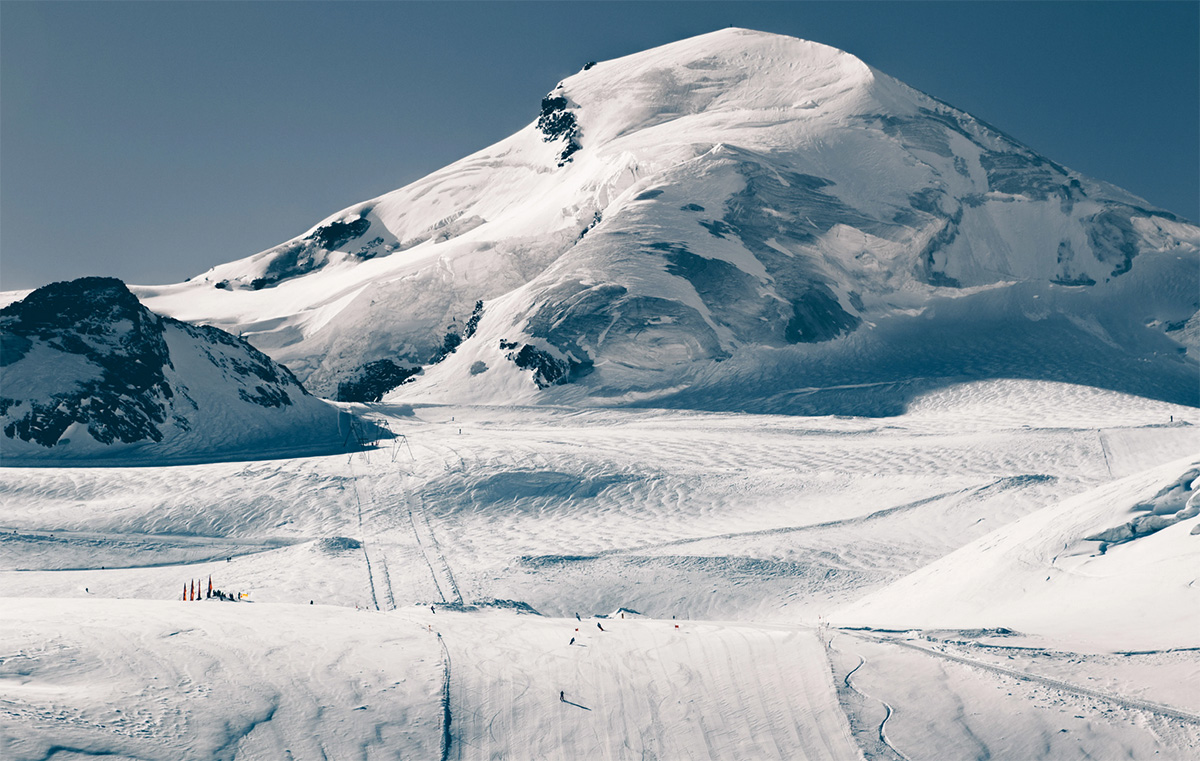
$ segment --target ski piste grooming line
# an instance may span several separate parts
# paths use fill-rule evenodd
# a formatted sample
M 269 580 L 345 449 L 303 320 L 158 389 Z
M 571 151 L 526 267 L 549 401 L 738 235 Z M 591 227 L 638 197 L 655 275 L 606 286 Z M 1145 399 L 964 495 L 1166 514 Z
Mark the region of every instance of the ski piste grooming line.
M 428 568 L 441 604 L 461 604 L 465 602 L 448 562 L 441 550 L 432 526 L 424 509 L 423 501 L 415 488 L 408 488 L 405 497 L 405 506 L 415 542 Z M 378 609 L 395 610 L 396 603 L 384 553 L 376 548 L 378 542 L 367 537 L 367 521 L 364 517 L 364 503 L 378 507 L 367 471 L 356 475 L 352 465 L 355 452 L 348 457 L 348 468 L 354 485 L 359 524 L 374 606 Z M 412 460 L 417 461 L 407 436 L 394 433 L 386 420 L 373 417 L 367 420 L 374 429 L 369 429 L 353 415 L 349 429 L 361 446 L 365 465 L 370 466 L 370 448 L 377 445 L 379 438 L 369 439 L 362 431 L 385 430 L 391 432 L 393 443 L 391 462 L 395 463 L 399 452 L 398 443 L 402 437 Z M 405 479 L 416 477 L 405 473 Z
M 396 608 L 390 584 L 390 578 L 386 570 L 386 562 L 381 555 L 377 557 L 377 564 L 372 564 L 372 550 L 368 548 L 373 546 L 374 540 L 368 541 L 363 514 L 363 502 L 360 492 L 360 481 L 353 469 L 353 453 L 348 456 L 347 464 L 356 503 L 361 544 L 365 560 L 372 603 L 376 610 L 392 610 Z M 380 605 L 381 596 L 384 601 L 385 608 Z
M 433 578 L 434 584 L 443 604 L 449 603 L 464 604 L 464 600 L 461 594 L 448 563 L 445 559 L 424 509 L 423 500 L 414 492 L 410 492 L 407 510 L 415 539 Z
M 414 488 L 409 490 L 409 497 L 407 501 L 408 515 L 415 539 L 433 578 L 435 586 L 443 604 L 466 604 L 449 564 L 441 549 L 419 492 Z M 460 455 L 452 447 L 447 447 L 458 459 L 461 467 L 465 469 L 465 463 Z M 426 444 L 425 448 L 435 456 L 439 456 L 432 446 Z M 442 457 L 447 471 L 449 466 Z M 407 477 L 416 479 L 414 474 Z
M 347 465 L 354 489 L 359 527 L 372 597 L 376 610 L 380 609 L 377 587 L 383 586 L 387 610 L 396 610 L 396 605 L 386 562 L 382 551 L 375 553 L 376 563 L 372 564 L 372 551 L 367 549 L 377 544 L 373 538 L 368 542 L 363 507 L 363 491 L 367 492 L 367 505 L 377 505 L 369 480 L 370 450 L 379 440 L 371 441 L 356 435 L 367 470 L 360 475 L 355 473 L 353 466 L 354 452 L 349 455 Z M 423 501 L 415 489 L 408 488 L 405 497 L 406 508 L 414 538 L 429 570 L 441 602 L 463 604 L 464 600 L 434 533 L 424 509 Z M 448 761 L 453 747 L 451 700 L 451 661 L 449 651 L 442 633 L 437 631 L 436 635 L 441 652 L 443 672 L 441 701 L 439 761 Z M 392 464 L 397 460 L 399 438 L 403 438 L 411 458 L 416 461 L 408 437 L 393 433 Z M 390 432 L 391 428 L 386 421 L 371 419 L 371 423 Z M 363 429 L 356 416 L 351 425 L 352 434 Z M 405 479 L 417 477 L 411 474 L 404 474 Z M 452 599 L 447 597 L 446 590 L 451 593 Z M 382 576 L 382 583 L 378 579 L 377 574 Z

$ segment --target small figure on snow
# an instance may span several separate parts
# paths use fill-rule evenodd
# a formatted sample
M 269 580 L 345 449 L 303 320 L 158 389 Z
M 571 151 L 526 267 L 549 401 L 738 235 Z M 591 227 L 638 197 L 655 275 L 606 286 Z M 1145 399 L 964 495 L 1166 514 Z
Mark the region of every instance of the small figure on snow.
M 569 646 L 574 644 L 576 638 L 572 637 L 569 643 Z
M 600 631 L 604 632 L 605 631 L 602 626 L 598 621 L 597 624 L 597 625 L 600 630 Z
M 560 691 L 560 702 L 566 702 L 565 699 L 565 691 Z

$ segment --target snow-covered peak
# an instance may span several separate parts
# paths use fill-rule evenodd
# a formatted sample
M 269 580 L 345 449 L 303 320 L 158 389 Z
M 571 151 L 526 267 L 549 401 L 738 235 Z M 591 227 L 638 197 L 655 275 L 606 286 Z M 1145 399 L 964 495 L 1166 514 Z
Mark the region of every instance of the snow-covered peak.
M 157 312 L 234 331 L 291 368 L 314 393 L 365 402 L 389 383 L 411 382 L 417 393 L 482 401 L 545 397 L 537 390 L 575 382 L 606 399 L 649 399 L 742 368 L 725 391 L 704 391 L 686 405 L 742 405 L 743 394 L 778 396 L 788 388 L 903 381 L 913 375 L 1018 376 L 1093 383 L 1066 364 L 1051 374 L 1036 366 L 1046 349 L 1022 334 L 1047 329 L 1046 346 L 1089 342 L 1165 362 L 1172 389 L 1192 370 L 1175 366 L 1176 338 L 1197 309 L 1194 297 L 1200 229 L 1123 191 L 1073 172 L 957 109 L 916 91 L 836 48 L 778 35 L 727 29 L 620 58 L 591 64 L 530 100 L 531 123 L 509 137 L 391 193 L 349 206 L 280 246 L 215 268 L 185 284 L 134 289 Z M 896 347 L 930 329 L 929 316 L 961 312 L 936 358 Z M 967 336 L 970 321 L 998 345 L 985 350 Z
M 638 131 L 658 128 L 649 140 L 659 135 L 694 140 L 728 140 L 723 131 L 794 119 L 804 123 L 837 120 L 862 111 L 872 99 L 875 72 L 855 56 L 827 45 L 780 35 L 729 28 L 595 65 L 568 78 L 556 90 L 579 108 L 582 131 L 589 146 L 604 146 Z

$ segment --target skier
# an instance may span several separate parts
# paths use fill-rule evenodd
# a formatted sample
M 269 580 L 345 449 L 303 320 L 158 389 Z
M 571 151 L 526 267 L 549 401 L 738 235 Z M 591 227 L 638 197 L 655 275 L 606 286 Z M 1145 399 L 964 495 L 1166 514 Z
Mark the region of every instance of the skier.
M 569 643 L 569 646 L 574 644 L 576 638 L 572 637 Z
M 598 621 L 597 624 L 597 625 L 600 630 L 600 631 L 604 632 L 605 631 L 602 626 Z
M 565 691 L 560 691 L 560 702 L 566 702 L 565 699 Z
M 575 617 L 576 617 L 578 621 L 581 621 L 580 615 L 577 613 L 575 613 Z
M 432 614 L 436 614 L 436 611 L 434 605 L 431 604 L 430 608 Z

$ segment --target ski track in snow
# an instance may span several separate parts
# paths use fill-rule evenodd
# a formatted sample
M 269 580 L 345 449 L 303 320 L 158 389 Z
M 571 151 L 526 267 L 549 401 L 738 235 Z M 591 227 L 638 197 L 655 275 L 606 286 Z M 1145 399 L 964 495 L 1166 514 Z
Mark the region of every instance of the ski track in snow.
M 858 756 L 835 699 L 823 653 L 812 631 L 690 622 L 606 619 L 602 633 L 589 618 L 580 623 L 572 619 L 530 619 L 485 641 L 473 623 L 464 623 L 449 642 L 455 665 L 451 696 L 456 710 L 453 759 L 529 757 L 600 758 L 657 757 L 844 759 Z M 688 729 L 703 725 L 703 746 Z
M 917 651 L 935 657 L 963 664 L 975 668 L 1043 685 L 1067 692 L 1087 697 L 1099 699 L 1126 709 L 1145 711 L 1176 720 L 1200 726 L 1200 716 L 1172 707 L 1140 700 L 1124 696 L 1114 695 L 1090 689 L 1060 680 L 985 663 L 978 660 L 942 652 L 910 642 L 884 637 L 873 637 L 878 641 L 884 642 Z M 856 632 L 848 632 L 853 636 L 871 636 Z
M 348 460 L 347 466 L 350 471 L 350 477 L 353 485 L 359 531 L 368 579 L 372 604 L 375 610 L 380 610 L 379 598 L 375 576 L 371 560 L 371 553 L 368 547 L 369 543 L 366 538 L 366 534 L 363 517 L 362 500 L 357 477 L 353 473 L 351 456 Z

